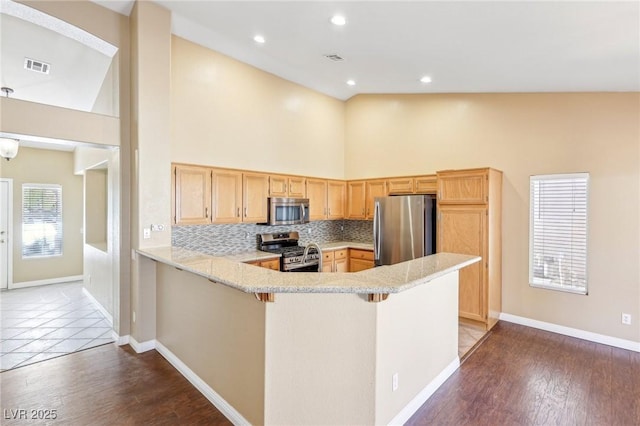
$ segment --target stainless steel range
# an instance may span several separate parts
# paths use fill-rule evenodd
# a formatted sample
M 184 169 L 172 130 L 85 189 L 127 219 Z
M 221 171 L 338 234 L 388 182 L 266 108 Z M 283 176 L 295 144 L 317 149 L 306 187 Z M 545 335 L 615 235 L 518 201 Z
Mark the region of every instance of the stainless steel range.
M 309 248 L 306 258 L 304 255 L 305 247 L 299 245 L 299 232 L 282 232 L 278 233 L 268 233 L 259 235 L 259 250 L 281 254 L 280 263 L 280 271 L 287 272 L 317 272 L 319 268 L 321 253 L 314 247 Z

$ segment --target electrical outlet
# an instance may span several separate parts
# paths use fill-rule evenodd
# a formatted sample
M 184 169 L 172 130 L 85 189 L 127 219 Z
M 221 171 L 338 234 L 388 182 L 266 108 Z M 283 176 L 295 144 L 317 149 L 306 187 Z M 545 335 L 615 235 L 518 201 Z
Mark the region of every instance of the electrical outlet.
M 164 225 L 162 224 L 152 224 L 151 227 L 151 231 L 156 231 L 154 232 L 163 231 L 164 229 Z
M 629 325 L 631 325 L 631 314 L 623 313 L 622 314 L 622 319 L 621 317 L 622 324 Z
M 150 239 L 151 237 L 151 232 L 150 228 L 143 228 L 143 239 Z
M 394 373 L 392 376 L 392 391 L 396 391 L 398 388 L 398 373 Z

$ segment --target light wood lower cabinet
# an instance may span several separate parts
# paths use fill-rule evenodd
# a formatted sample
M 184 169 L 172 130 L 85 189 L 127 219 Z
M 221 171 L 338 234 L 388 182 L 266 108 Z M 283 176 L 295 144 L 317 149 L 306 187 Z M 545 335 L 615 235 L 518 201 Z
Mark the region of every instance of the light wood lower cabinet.
M 492 169 L 459 170 L 438 172 L 438 206 L 437 251 L 459 253 L 480 256 L 481 261 L 460 270 L 459 285 L 459 315 L 464 318 L 480 322 L 488 329 L 497 323 L 501 308 L 502 265 L 501 238 L 501 216 L 502 172 Z
M 467 254 L 486 257 L 485 241 L 486 237 L 486 207 L 477 207 L 441 206 L 439 210 L 438 243 L 438 251 L 445 252 Z M 484 287 L 486 268 L 483 262 L 479 262 L 460 270 L 459 283 L 459 315 L 469 319 L 484 322 L 486 317 L 486 307 L 484 301 Z
M 373 258 L 373 251 L 368 250 L 356 249 L 349 249 L 349 272 L 357 272 L 363 270 L 372 268 L 375 266 Z
M 277 271 L 281 270 L 280 269 L 280 260 L 278 259 L 270 259 L 268 260 L 248 262 L 247 263 L 249 264 Z
M 323 265 L 322 272 L 349 272 L 348 266 L 348 249 L 340 249 L 338 250 L 323 250 Z

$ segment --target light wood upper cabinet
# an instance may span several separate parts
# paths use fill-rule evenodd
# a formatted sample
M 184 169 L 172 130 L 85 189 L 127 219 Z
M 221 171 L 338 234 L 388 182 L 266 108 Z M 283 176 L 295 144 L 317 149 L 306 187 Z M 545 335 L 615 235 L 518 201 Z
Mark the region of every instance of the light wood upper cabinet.
M 327 214 L 327 219 L 332 220 L 345 219 L 346 193 L 347 184 L 343 181 L 337 181 L 329 180 L 327 183 L 327 205 L 328 209 Z
M 351 181 L 347 183 L 348 201 L 347 219 L 373 219 L 375 197 L 381 197 L 387 195 L 385 180 L 368 180 L 366 181 Z
M 366 212 L 365 219 L 373 219 L 374 213 L 374 206 L 376 197 L 382 197 L 387 196 L 386 184 L 386 180 L 373 180 L 369 181 L 366 181 Z
M 242 222 L 251 223 L 265 223 L 267 220 L 268 207 L 267 206 L 267 200 L 269 193 L 269 176 L 265 174 L 253 173 L 243 173 L 243 209 Z
M 437 251 L 477 255 L 482 258 L 481 262 L 471 265 L 460 270 L 459 285 L 459 316 L 483 323 L 488 330 L 497 322 L 501 311 L 502 263 L 501 213 L 502 209 L 502 172 L 490 168 L 438 172 L 438 206 Z
M 427 175 L 412 177 L 407 177 L 389 178 L 387 181 L 387 191 L 388 195 L 409 194 L 435 194 L 437 191 L 437 176 L 435 175 Z
M 326 219 L 328 214 L 327 197 L 328 186 L 326 180 L 309 178 L 306 183 L 307 185 L 307 197 L 309 200 L 309 204 L 310 220 L 322 220 Z
M 415 179 L 411 177 L 404 177 L 400 178 L 396 178 L 388 179 L 387 181 L 388 195 L 403 194 L 412 194 L 415 192 L 414 187 L 414 183 Z
M 434 175 L 430 175 L 420 176 L 415 178 L 415 193 L 420 194 L 437 194 L 437 177 L 434 173 Z
M 269 175 L 269 196 L 274 197 L 283 197 L 306 198 L 306 178 L 280 175 Z
M 211 169 L 212 189 L 212 223 L 238 223 L 242 221 L 242 172 L 223 169 Z
M 172 193 L 173 203 L 172 202 L 174 223 L 180 225 L 207 224 L 211 222 L 211 172 L 209 168 L 196 166 L 180 165 L 174 165 L 172 177 L 174 185 Z
M 437 172 L 438 192 L 438 202 L 444 204 L 450 203 L 455 204 L 484 204 L 488 202 L 488 178 L 487 169 L 477 169 L 468 171 L 462 170 L 457 170 Z
M 366 215 L 365 209 L 366 181 L 351 181 L 347 183 L 347 219 L 365 219 Z

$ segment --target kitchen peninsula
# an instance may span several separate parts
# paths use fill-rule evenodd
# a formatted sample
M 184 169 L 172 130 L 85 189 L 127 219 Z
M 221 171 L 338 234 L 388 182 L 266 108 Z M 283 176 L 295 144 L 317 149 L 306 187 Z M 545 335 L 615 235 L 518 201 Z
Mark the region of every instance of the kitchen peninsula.
M 237 258 L 216 257 L 174 247 L 139 250 L 141 267 L 154 272 L 156 300 L 155 347 L 235 423 L 268 424 L 385 424 L 405 421 L 459 365 L 457 350 L 458 322 L 458 270 L 481 259 L 474 256 L 442 253 L 398 264 L 352 273 L 283 273 L 239 262 Z

